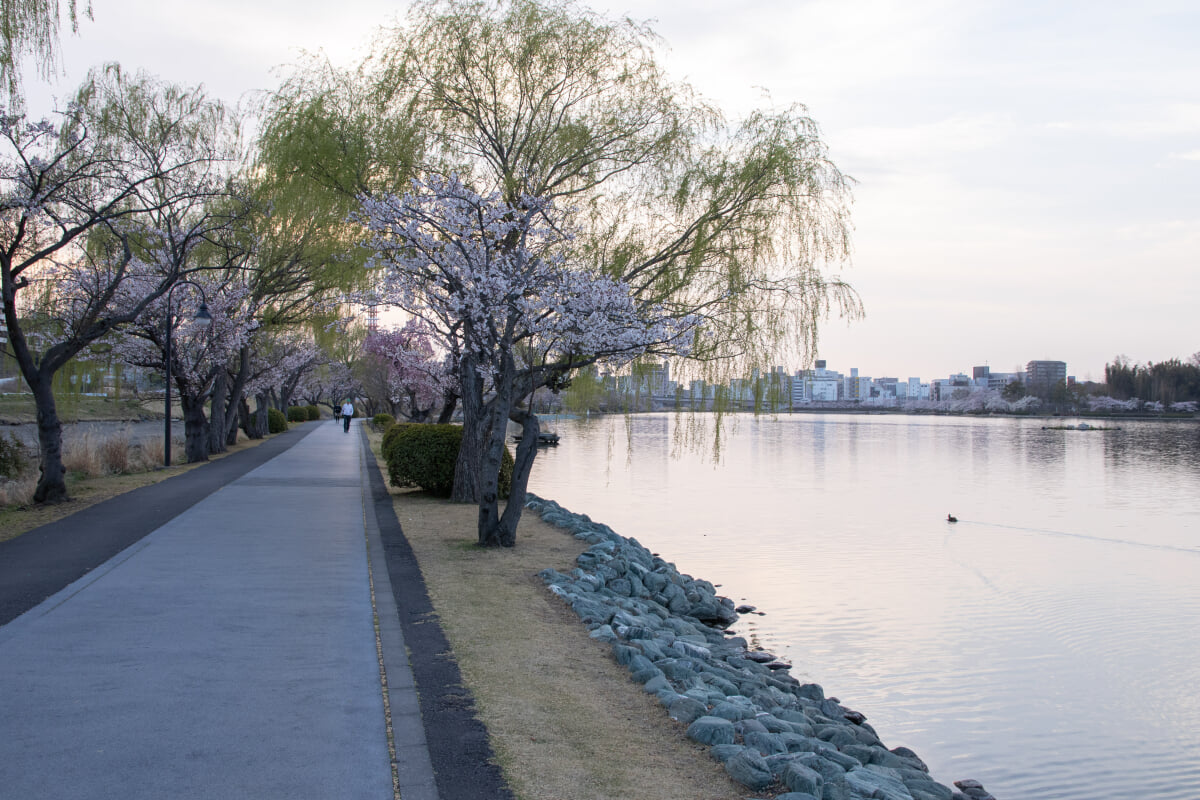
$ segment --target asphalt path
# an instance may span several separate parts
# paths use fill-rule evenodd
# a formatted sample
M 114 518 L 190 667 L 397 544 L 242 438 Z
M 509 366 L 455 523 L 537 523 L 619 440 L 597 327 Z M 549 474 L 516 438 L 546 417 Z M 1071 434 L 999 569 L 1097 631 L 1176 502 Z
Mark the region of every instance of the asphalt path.
M 510 798 L 427 595 L 421 575 L 364 438 L 328 423 L 307 423 L 253 448 L 81 511 L 0 545 L 0 797 L 113 797 L 397 798 L 420 800 Z

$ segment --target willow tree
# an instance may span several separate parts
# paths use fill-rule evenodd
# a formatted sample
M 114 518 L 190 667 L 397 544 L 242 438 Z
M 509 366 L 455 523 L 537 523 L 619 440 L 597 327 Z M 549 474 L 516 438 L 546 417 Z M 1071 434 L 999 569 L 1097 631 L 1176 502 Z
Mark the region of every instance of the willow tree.
M 334 130 L 386 127 L 407 132 L 405 172 L 456 174 L 480 192 L 498 191 L 513 206 L 523 197 L 537 197 L 561 209 L 564 225 L 576 231 L 572 258 L 629 287 L 635 302 L 702 320 L 690 358 L 710 374 L 814 350 L 820 321 L 833 312 L 858 314 L 858 296 L 836 275 L 849 250 L 849 181 L 830 160 L 817 126 L 801 106 L 762 110 L 732 124 L 685 85 L 669 80 L 656 60 L 657 39 L 648 27 L 627 19 L 614 20 L 559 0 L 513 0 L 499 4 L 474 0 L 432 0 L 412 5 L 405 24 L 382 34 L 370 59 L 339 83 L 352 84 L 373 116 L 370 127 L 333 114 L 320 124 Z M 482 445 L 487 434 L 482 406 L 486 381 L 465 361 L 459 366 L 465 429 L 453 497 L 477 500 Z M 527 366 L 525 387 L 560 386 L 584 359 L 564 357 Z
M 0 6 L 0 79 L 8 93 L 10 109 L 20 109 L 23 105 L 21 78 L 25 57 L 30 56 L 34 59 L 39 77 L 49 81 L 58 66 L 59 33 L 62 14 L 59 0 L 5 0 Z M 67 16 L 72 32 L 78 32 L 80 13 L 78 0 L 67 0 Z M 89 1 L 82 9 L 83 15 L 90 19 L 93 13 Z

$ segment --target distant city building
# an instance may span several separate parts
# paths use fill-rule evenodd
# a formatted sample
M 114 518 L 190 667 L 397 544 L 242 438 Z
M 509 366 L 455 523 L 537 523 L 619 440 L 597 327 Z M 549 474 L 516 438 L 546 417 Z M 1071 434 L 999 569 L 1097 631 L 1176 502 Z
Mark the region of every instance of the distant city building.
M 1024 377 L 1023 373 L 989 373 L 986 389 L 1001 390 L 1010 383 L 1021 382 Z
M 899 382 L 897 378 L 885 377 L 874 379 L 872 389 L 872 395 L 884 398 L 896 398 L 898 395 L 898 390 Z
M 1046 396 L 1059 381 L 1065 381 L 1067 376 L 1066 363 L 1061 361 L 1035 360 L 1027 362 L 1025 374 L 1026 387 L 1030 393 L 1040 396 Z
M 844 399 L 853 402 L 857 401 L 860 402 L 871 398 L 871 379 L 867 377 L 860 377 L 858 368 L 852 368 L 850 376 L 845 379 Z
M 816 360 L 814 369 L 799 371 L 792 385 L 792 403 L 793 407 L 815 402 L 835 402 L 841 398 L 843 391 L 842 375 L 835 371 L 827 369 L 825 360 Z

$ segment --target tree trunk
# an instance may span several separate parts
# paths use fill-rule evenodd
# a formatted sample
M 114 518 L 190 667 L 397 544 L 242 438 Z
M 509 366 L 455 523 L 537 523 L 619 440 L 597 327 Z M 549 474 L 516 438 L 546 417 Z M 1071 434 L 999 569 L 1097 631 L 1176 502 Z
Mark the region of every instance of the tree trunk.
M 233 386 L 230 388 L 225 412 L 228 419 L 226 442 L 230 447 L 237 443 L 237 432 L 239 424 L 246 428 L 245 420 L 241 413 L 241 407 L 245 405 L 243 396 L 249 372 L 249 360 L 250 352 L 248 346 L 243 346 L 239 353 L 239 362 L 238 371 L 234 379 Z
M 228 427 L 226 414 L 228 391 L 228 373 L 222 366 L 214 377 L 211 402 L 210 423 L 208 441 L 209 453 L 216 453 L 224 452 L 227 448 Z
M 254 438 L 264 438 L 269 432 L 269 411 L 272 407 L 269 394 L 265 392 L 260 392 L 255 395 L 256 407 L 252 419 L 252 425 L 256 434 Z
M 448 424 L 451 420 L 456 409 L 459 397 L 455 394 L 447 392 L 443 401 L 443 407 L 437 420 L 437 424 Z
M 205 416 L 203 401 L 195 398 L 186 393 L 181 392 L 180 397 L 185 426 L 185 455 L 187 463 L 193 463 L 207 461 L 209 453 L 209 423 Z
M 515 545 L 517 528 L 522 514 L 527 493 L 527 487 L 533 464 L 536 457 L 540 430 L 539 419 L 534 413 L 520 409 L 514 409 L 510 418 L 522 425 L 522 438 L 517 447 L 511 485 L 506 507 L 499 524 L 500 545 L 510 547 Z
M 240 424 L 242 430 L 248 438 L 254 440 L 263 438 L 264 437 L 256 432 L 254 417 L 251 413 L 248 403 L 245 397 L 240 397 L 238 403 L 238 415 Z
M 498 546 L 512 546 L 512 542 L 505 543 L 502 534 L 498 509 L 499 491 L 499 473 L 502 463 L 505 441 L 508 399 L 497 395 L 490 403 L 491 407 L 479 472 L 479 491 L 478 544 L 485 547 Z
M 239 421 L 239 416 L 237 412 L 237 407 L 235 406 L 232 413 L 228 413 L 227 416 L 225 439 L 226 446 L 230 447 L 237 444 L 238 434 L 240 428 Z
M 40 475 L 33 497 L 35 503 L 57 503 L 67 501 L 68 497 L 65 480 L 65 470 L 62 459 L 62 427 L 58 416 L 52 388 L 52 376 L 38 374 L 35 381 L 28 381 L 35 400 L 39 443 Z
M 462 385 L 463 425 L 462 441 L 456 464 L 451 500 L 455 502 L 478 502 L 480 497 L 480 468 L 483 452 L 484 408 L 482 398 L 482 380 L 478 374 L 473 359 L 464 356 L 460 373 L 460 381 Z

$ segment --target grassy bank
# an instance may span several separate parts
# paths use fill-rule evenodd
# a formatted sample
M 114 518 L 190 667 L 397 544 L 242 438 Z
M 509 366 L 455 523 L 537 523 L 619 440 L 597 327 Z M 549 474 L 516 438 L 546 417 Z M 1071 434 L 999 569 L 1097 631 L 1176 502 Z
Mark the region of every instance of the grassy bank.
M 57 409 L 61 422 L 120 421 L 162 419 L 163 411 L 163 400 L 145 402 L 135 399 L 121 399 L 76 395 L 69 395 L 58 399 Z M 36 422 L 36 408 L 31 394 L 0 394 L 0 424 L 19 424 Z
M 685 739 L 683 726 L 670 719 L 651 695 L 647 695 L 612 658 L 609 646 L 592 640 L 577 616 L 547 589 L 535 573 L 548 567 L 568 572 L 585 545 L 529 513 L 522 519 L 516 548 L 483 550 L 475 545 L 477 510 L 473 505 L 452 504 L 414 491 L 392 489 L 397 517 L 415 553 L 433 603 L 460 666 L 463 679 L 473 695 L 506 778 L 520 800 L 627 800 L 684 797 L 694 800 L 732 800 L 746 796 L 705 749 Z M 378 436 L 372 439 L 378 459 Z

